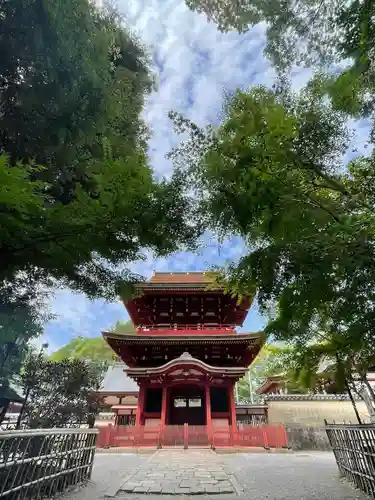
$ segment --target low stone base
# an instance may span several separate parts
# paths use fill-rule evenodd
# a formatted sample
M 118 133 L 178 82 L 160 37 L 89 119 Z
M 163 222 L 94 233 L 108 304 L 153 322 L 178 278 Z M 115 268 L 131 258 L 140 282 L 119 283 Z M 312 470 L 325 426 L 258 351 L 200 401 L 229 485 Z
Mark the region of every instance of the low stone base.
M 215 452 L 219 454 L 223 454 L 254 453 L 290 453 L 293 451 L 288 448 L 271 448 L 267 449 L 263 447 L 238 447 L 240 448 L 232 447 L 223 447 L 221 448 L 215 448 Z
M 130 454 L 151 454 L 155 453 L 156 448 L 154 447 L 142 447 L 138 448 L 132 447 L 113 447 L 111 448 L 98 448 L 96 449 L 96 453 L 102 453 L 106 454 L 110 453 L 117 454 L 125 453 Z
M 331 447 L 327 435 L 325 427 L 310 427 L 299 425 L 287 425 L 286 428 L 289 444 L 293 450 L 311 450 L 330 451 Z

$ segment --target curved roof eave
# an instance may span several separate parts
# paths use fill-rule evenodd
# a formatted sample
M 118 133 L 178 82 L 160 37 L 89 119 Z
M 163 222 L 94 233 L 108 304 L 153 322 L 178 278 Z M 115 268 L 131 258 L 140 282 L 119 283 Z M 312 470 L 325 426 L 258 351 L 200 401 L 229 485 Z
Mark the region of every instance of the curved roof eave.
M 203 372 L 230 375 L 236 375 L 244 373 L 249 369 L 246 367 L 218 367 L 210 365 L 196 358 L 192 357 L 189 353 L 185 352 L 179 357 L 168 362 L 161 366 L 148 368 L 146 367 L 140 367 L 128 368 L 125 372 L 130 376 L 142 376 L 157 375 L 169 372 L 171 369 L 179 367 L 191 367 L 200 368 Z

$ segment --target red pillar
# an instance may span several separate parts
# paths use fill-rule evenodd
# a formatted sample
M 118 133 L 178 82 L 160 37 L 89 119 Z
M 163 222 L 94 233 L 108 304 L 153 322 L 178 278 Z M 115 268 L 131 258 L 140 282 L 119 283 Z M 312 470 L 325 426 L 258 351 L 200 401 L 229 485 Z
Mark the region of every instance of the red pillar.
M 161 429 L 165 429 L 164 428 L 167 423 L 167 391 L 168 391 L 167 387 L 163 387 L 162 394 L 162 398 L 161 417 Z
M 210 387 L 211 386 L 207 385 L 205 387 L 205 396 L 206 416 L 206 424 L 208 439 L 210 444 L 212 444 L 212 427 L 211 408 Z
M 229 403 L 230 417 L 231 434 L 233 442 L 233 444 L 235 444 L 237 436 L 237 430 L 236 411 L 236 407 L 234 393 L 234 384 L 228 388 Z
M 162 395 L 161 416 L 161 420 L 159 434 L 159 438 L 158 447 L 162 447 L 164 443 L 165 428 L 167 421 L 167 399 L 168 391 L 167 387 L 163 387 L 162 391 Z
M 145 401 L 145 394 L 146 388 L 142 385 L 141 384 L 139 391 L 138 402 L 136 416 L 136 427 L 141 427 L 139 426 L 144 425 L 143 418 L 144 407 Z

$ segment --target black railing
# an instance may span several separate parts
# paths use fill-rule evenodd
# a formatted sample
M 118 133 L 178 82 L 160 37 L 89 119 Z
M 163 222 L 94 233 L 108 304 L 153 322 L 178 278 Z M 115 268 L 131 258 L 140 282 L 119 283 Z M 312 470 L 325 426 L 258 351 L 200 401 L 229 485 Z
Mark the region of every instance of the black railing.
M 53 429 L 10 431 L 0 431 L 0 498 L 8 500 L 40 499 L 46 496 L 50 498 L 57 493 L 63 491 L 70 486 L 84 482 L 90 478 L 93 464 L 98 431 L 94 429 L 78 429 Z
M 358 488 L 371 496 L 375 496 L 375 424 L 354 425 L 346 424 L 326 424 L 326 430 L 329 441 L 334 453 L 339 470 L 341 474 Z
M 233 332 L 234 328 L 232 324 L 209 323 L 195 324 L 193 323 L 189 324 L 167 323 L 159 324 L 145 326 L 140 326 L 136 328 L 137 332 L 147 333 L 149 331 L 154 331 L 161 330 L 159 331 L 172 330 L 194 330 L 192 331 L 200 330 L 203 332 L 209 330 L 223 330 Z

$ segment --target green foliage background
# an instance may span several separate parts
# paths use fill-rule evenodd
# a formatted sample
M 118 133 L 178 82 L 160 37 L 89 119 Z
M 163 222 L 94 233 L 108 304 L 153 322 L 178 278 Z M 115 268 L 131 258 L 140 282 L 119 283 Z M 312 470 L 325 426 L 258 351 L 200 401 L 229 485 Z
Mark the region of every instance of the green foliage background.
M 96 337 L 84 337 L 76 337 L 71 340 L 65 345 L 53 353 L 49 358 L 53 361 L 62 361 L 65 359 L 85 359 L 95 361 L 95 362 L 106 361 L 110 363 L 116 360 L 117 358 L 115 354 L 109 346 L 102 336 Z M 117 321 L 115 325 L 111 330 L 112 331 L 119 334 L 124 333 L 135 333 L 135 329 L 133 324 L 131 321 L 123 322 Z

